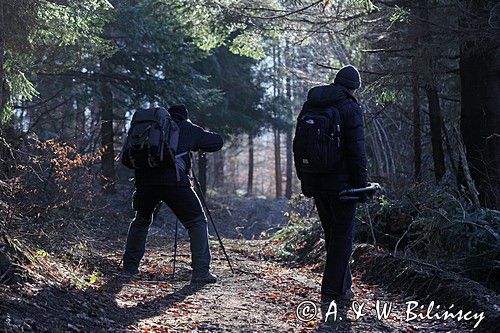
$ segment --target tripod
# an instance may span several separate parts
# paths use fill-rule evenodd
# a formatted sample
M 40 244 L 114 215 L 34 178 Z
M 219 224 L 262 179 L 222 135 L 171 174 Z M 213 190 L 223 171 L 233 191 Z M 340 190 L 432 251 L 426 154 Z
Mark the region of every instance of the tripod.
M 210 211 L 207 204 L 205 197 L 201 189 L 201 186 L 199 182 L 193 169 L 191 167 L 191 172 L 199 194 L 199 196 L 211 222 L 219 242 L 221 248 L 227 261 L 233 275 L 235 274 L 235 273 L 230 260 L 228 256 L 224 246 L 221 238 L 215 224 Z
M 196 187 L 198 193 L 201 200 L 203 206 L 207 213 L 215 232 L 219 242 L 221 248 L 227 261 L 233 275 L 235 274 L 234 270 L 221 238 L 215 224 L 211 213 L 208 207 L 205 197 L 202 192 L 200 184 L 193 169 L 191 170 Z M 178 229 L 178 219 L 176 219 L 175 236 L 174 241 L 174 245 L 173 264 L 172 279 L 175 275 L 176 261 L 177 251 Z M 160 202 L 155 209 L 153 215 L 153 220 L 155 219 L 159 212 L 162 202 Z
M 178 225 L 179 221 L 176 217 L 175 230 L 174 244 L 173 261 L 173 265 L 172 278 L 176 277 L 175 276 L 176 262 L 177 253 L 178 235 Z M 159 213 L 162 204 L 161 200 L 155 208 L 153 215 L 153 221 L 154 221 Z

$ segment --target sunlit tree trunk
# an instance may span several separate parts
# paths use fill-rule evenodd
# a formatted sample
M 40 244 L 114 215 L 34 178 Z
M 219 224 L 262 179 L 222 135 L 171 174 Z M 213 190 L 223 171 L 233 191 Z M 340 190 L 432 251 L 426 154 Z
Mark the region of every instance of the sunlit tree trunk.
M 279 61 L 279 48 L 275 44 L 273 47 L 273 64 L 274 68 L 273 89 L 273 115 L 275 120 L 275 124 L 273 132 L 274 136 L 274 149 L 275 171 L 275 192 L 276 198 L 282 198 L 282 182 L 281 159 L 281 148 L 280 131 L 277 124 L 278 120 L 277 108 L 276 107 L 277 98 L 279 95 L 279 87 L 278 87 L 280 78 L 279 73 L 279 64 L 276 62 Z
M 101 116 L 100 114 L 101 128 L 101 146 L 104 150 L 101 161 L 103 184 L 103 189 L 106 191 L 114 191 L 114 183 L 116 178 L 114 160 L 114 140 L 113 117 L 113 95 L 108 83 L 103 79 L 100 83 L 100 108 Z M 101 70 L 105 73 L 109 70 L 108 66 L 104 60 Z
M 279 129 L 275 129 L 274 132 L 274 141 L 275 163 L 275 174 L 276 198 L 281 198 L 282 196 L 282 182 L 281 159 L 281 137 Z
M 248 136 L 248 151 L 249 155 L 248 162 L 248 169 L 247 190 L 247 195 L 250 196 L 253 194 L 253 189 L 254 167 L 254 137 L 252 133 L 251 132 Z
M 224 185 L 224 154 L 222 150 L 215 153 L 214 154 L 214 167 L 213 165 L 214 173 L 214 187 L 218 188 L 222 188 Z

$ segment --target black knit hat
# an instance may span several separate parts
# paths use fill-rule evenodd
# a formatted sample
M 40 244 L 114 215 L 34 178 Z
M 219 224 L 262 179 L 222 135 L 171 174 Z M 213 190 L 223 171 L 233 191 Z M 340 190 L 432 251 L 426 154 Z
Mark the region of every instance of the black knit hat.
M 181 119 L 187 119 L 189 118 L 187 109 L 184 104 L 180 104 L 178 105 L 174 105 L 170 107 L 168 111 L 172 116 L 173 117 L 175 116 Z
M 351 65 L 347 65 L 339 70 L 334 80 L 334 84 L 338 84 L 343 86 L 348 89 L 356 89 L 360 88 L 361 84 L 360 75 L 358 71 L 355 67 Z

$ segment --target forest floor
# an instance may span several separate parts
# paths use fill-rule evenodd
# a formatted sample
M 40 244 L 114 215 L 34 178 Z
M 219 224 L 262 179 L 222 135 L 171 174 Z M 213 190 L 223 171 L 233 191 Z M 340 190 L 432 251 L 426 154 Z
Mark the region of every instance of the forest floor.
M 225 239 L 225 243 L 236 272 L 233 276 L 216 241 L 212 239 L 213 271 L 220 278 L 217 284 L 196 287 L 189 284 L 189 246 L 184 236 L 179 245 L 176 273 L 172 279 L 172 238 L 153 228 L 139 278 L 130 279 L 122 276 L 118 270 L 123 246 L 123 239 L 107 242 L 102 241 L 106 235 L 95 241 L 91 255 L 87 260 L 99 274 L 87 278 L 81 283 L 62 285 L 39 279 L 23 284 L 13 285 L 0 292 L 0 328 L 6 331 L 85 332 L 117 331 L 162 332 L 341 332 L 439 332 L 468 332 L 466 326 L 461 326 L 455 321 L 444 322 L 427 320 L 405 321 L 406 299 L 380 286 L 366 283 L 360 278 L 354 277 L 355 301 L 365 304 L 364 317 L 355 320 L 353 310 L 348 311 L 346 321 L 344 310 L 337 311 L 342 320 L 323 322 L 319 298 L 320 275 L 310 267 L 292 268 L 273 259 L 273 254 L 279 244 L 269 240 Z M 296 307 L 305 300 L 311 300 L 316 306 L 317 314 L 308 321 L 302 321 L 297 318 Z M 383 303 L 393 302 L 394 307 L 390 319 L 378 319 L 374 309 L 377 300 Z
M 355 320 L 353 310 L 348 310 L 348 320 L 323 322 L 319 302 L 319 288 L 320 274 L 311 272 L 308 268 L 289 268 L 265 259 L 273 245 L 270 241 L 226 240 L 226 244 L 237 274 L 232 275 L 221 253 L 214 251 L 213 271 L 219 276 L 219 283 L 198 287 L 189 285 L 188 256 L 189 252 L 188 243 L 181 244 L 176 276 L 172 278 L 172 254 L 165 254 L 164 239 L 157 237 L 150 248 L 142 265 L 142 275 L 131 280 L 121 276 L 116 268 L 120 260 L 122 244 L 105 244 L 109 252 L 102 252 L 99 264 L 102 276 L 92 287 L 80 290 L 74 287 L 62 288 L 39 282 L 24 287 L 15 298 L 4 299 L 4 309 L 8 309 L 7 331 L 88 332 L 111 331 L 170 332 L 326 332 L 330 331 L 347 332 L 433 332 L 468 331 L 464 326 L 460 327 L 457 323 L 424 320 L 407 322 L 397 318 L 405 318 L 405 299 L 386 290 L 380 286 L 367 284 L 356 277 L 354 282 L 355 300 L 365 304 L 366 316 Z M 317 305 L 317 315 L 306 322 L 300 321 L 295 313 L 298 305 L 308 299 Z M 394 308 L 389 319 L 378 319 L 374 312 L 376 300 L 385 303 L 394 302 Z

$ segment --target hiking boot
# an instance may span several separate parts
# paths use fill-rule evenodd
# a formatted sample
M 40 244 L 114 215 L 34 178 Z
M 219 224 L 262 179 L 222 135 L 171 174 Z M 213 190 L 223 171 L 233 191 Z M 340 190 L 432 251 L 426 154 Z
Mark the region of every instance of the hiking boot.
M 130 277 L 139 275 L 140 272 L 137 267 L 128 267 L 124 266 L 121 271 L 121 275 L 126 276 L 130 276 Z
M 209 272 L 205 273 L 207 274 L 201 276 L 195 275 L 191 278 L 191 284 L 212 284 L 217 282 L 217 277 L 213 274 Z
M 355 296 L 353 291 L 351 289 L 347 289 L 349 290 L 346 290 L 343 294 L 341 298 L 341 300 L 351 300 Z
M 328 304 L 335 300 L 336 301 L 350 301 L 353 297 L 354 299 L 354 293 L 351 289 L 347 289 L 340 297 L 339 294 L 337 294 L 325 293 L 321 295 L 321 303 L 328 303 Z

